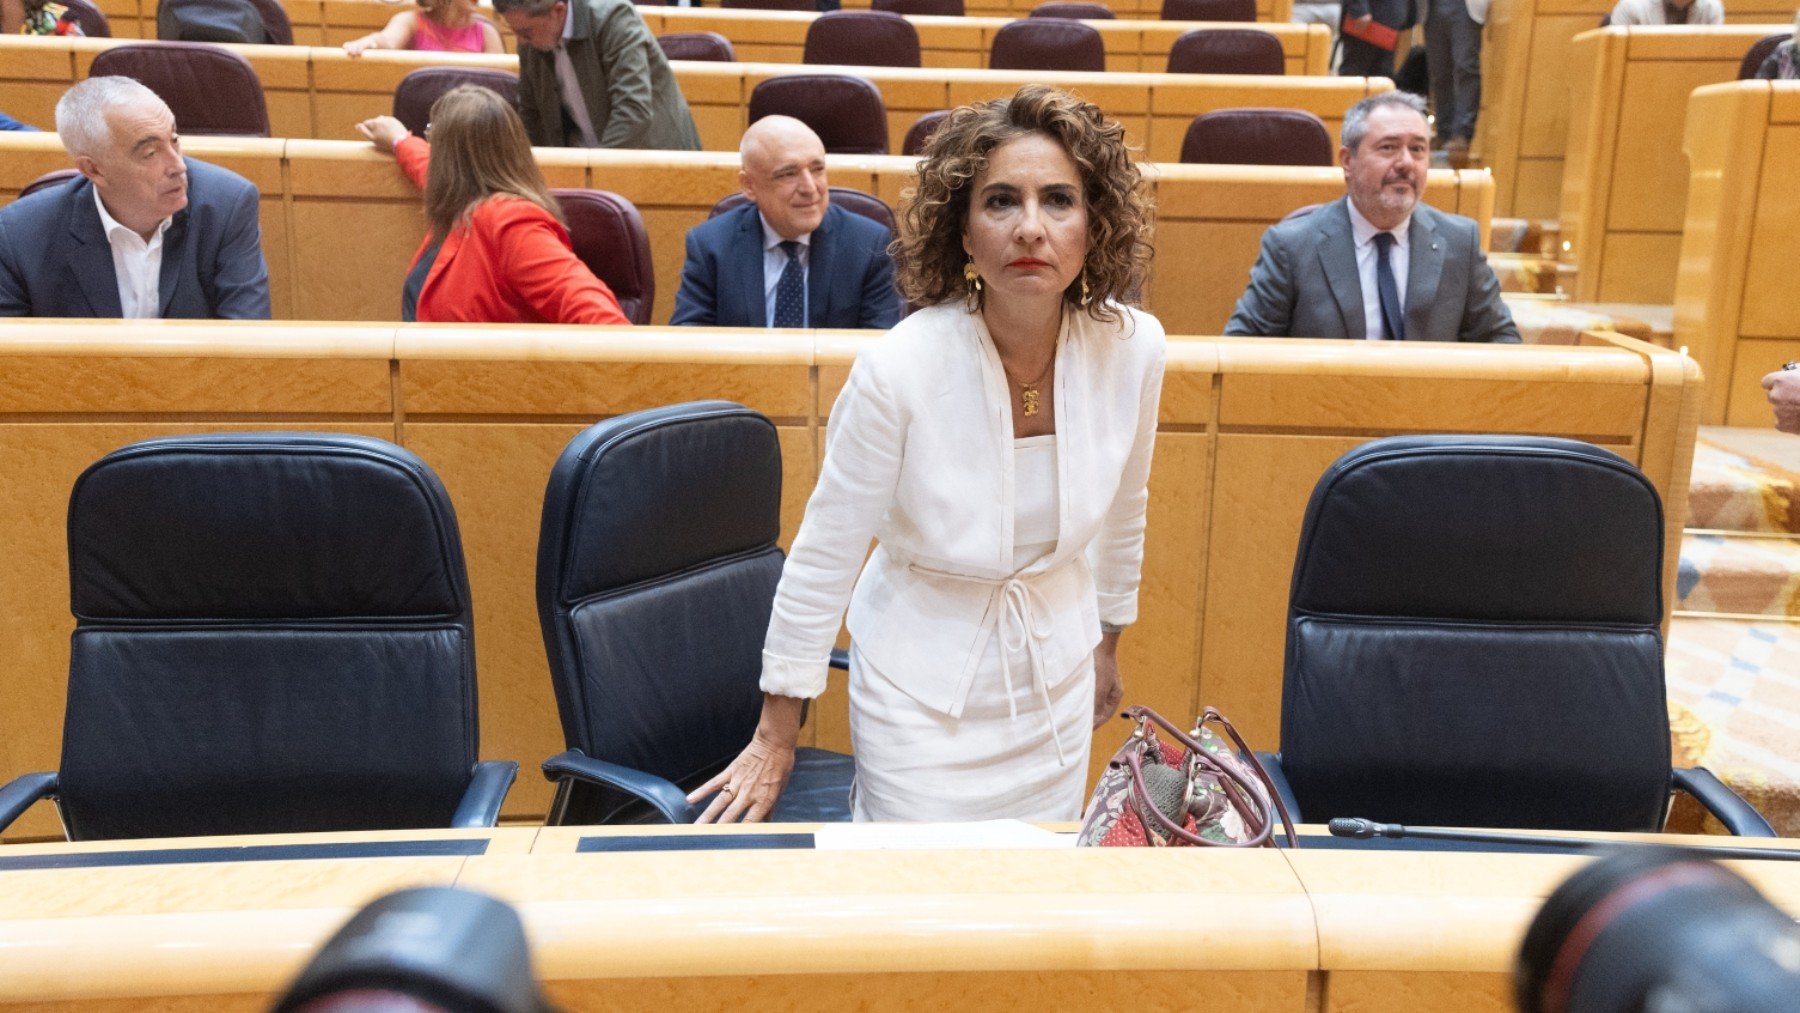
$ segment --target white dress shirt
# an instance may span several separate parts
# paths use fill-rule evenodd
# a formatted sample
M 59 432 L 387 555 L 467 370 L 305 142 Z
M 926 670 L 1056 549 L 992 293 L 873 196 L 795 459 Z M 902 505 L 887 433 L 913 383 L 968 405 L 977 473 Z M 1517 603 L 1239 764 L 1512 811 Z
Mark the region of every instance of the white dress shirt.
M 1352 223 L 1356 260 L 1361 286 L 1366 325 L 1366 339 L 1377 340 L 1394 337 L 1387 334 L 1380 306 L 1376 269 L 1378 252 L 1373 239 L 1381 231 L 1360 214 L 1353 201 L 1347 200 L 1346 205 Z M 1391 232 L 1396 239 L 1389 251 L 1389 258 L 1403 319 L 1408 284 L 1410 215 Z
M 164 235 L 172 220 L 172 216 L 161 221 L 148 243 L 132 229 L 119 223 L 109 213 L 95 187 L 94 196 L 101 223 L 110 244 L 119 294 L 122 319 L 159 318 L 161 309 L 160 282 Z
M 580 133 L 581 146 L 587 148 L 599 148 L 599 141 L 566 45 L 572 37 L 574 15 L 566 10 L 561 40 L 553 53 L 553 62 L 563 105 Z
M 768 326 L 774 327 L 776 306 L 776 291 L 779 280 L 789 258 L 780 245 L 784 240 L 771 226 L 759 210 L 758 215 L 764 238 L 764 258 L 763 277 L 765 293 L 765 320 Z M 800 245 L 798 257 L 801 268 L 803 299 L 802 326 L 810 326 L 810 293 L 807 287 L 810 252 L 810 232 L 795 239 Z
M 816 698 L 827 686 L 827 660 L 844 616 L 858 651 L 906 695 L 933 711 L 958 717 L 992 637 L 1025 649 L 1034 687 L 1045 692 L 1079 672 L 1101 636 L 1100 622 L 1128 625 L 1137 615 L 1147 492 L 1164 363 L 1164 334 L 1155 317 L 1124 307 L 1119 322 L 1105 325 L 1078 311 L 1066 311 L 1054 370 L 1057 475 L 1054 548 L 1021 569 L 1014 568 L 1020 491 L 1008 386 L 997 351 L 980 315 L 955 302 L 919 310 L 860 351 L 830 414 L 824 463 L 779 582 L 764 650 L 760 686 L 767 693 Z

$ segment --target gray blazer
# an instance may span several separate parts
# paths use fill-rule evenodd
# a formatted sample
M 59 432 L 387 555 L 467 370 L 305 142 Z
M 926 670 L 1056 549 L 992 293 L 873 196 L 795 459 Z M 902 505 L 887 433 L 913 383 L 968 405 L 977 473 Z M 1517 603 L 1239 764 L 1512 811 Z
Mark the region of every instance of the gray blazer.
M 1248 285 L 1223 333 L 1229 335 L 1366 339 L 1366 320 L 1346 196 L 1307 215 L 1275 225 L 1266 232 Z M 1445 214 L 1422 204 L 1415 207 L 1410 231 L 1408 281 L 1404 300 L 1406 339 L 1410 340 L 1517 343 L 1521 338 L 1501 298 L 1499 284 L 1479 246 L 1478 226 L 1469 218 Z
M 79 176 L 70 181 L 33 194 L 0 210 L 0 316 L 118 318 L 122 311 L 111 247 L 101 224 L 90 181 Z M 176 214 L 164 236 L 160 278 L 160 318 L 270 319 L 269 276 L 261 247 L 258 190 L 246 180 L 226 169 L 188 158 L 188 206 Z
M 701 150 L 701 142 L 687 104 L 665 54 L 630 0 L 570 0 L 567 12 L 573 23 L 567 48 L 600 148 Z M 578 146 L 578 135 L 565 120 L 553 54 L 519 46 L 520 82 L 520 110 L 531 144 L 539 146 Z

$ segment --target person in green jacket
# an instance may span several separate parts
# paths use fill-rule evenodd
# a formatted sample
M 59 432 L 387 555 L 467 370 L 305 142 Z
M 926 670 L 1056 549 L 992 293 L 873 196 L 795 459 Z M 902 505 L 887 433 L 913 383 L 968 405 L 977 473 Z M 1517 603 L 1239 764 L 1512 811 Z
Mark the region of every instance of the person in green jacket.
M 690 112 L 667 59 L 630 0 L 495 0 L 495 9 L 519 38 L 520 112 L 532 145 L 673 150 L 700 150 L 701 143 Z

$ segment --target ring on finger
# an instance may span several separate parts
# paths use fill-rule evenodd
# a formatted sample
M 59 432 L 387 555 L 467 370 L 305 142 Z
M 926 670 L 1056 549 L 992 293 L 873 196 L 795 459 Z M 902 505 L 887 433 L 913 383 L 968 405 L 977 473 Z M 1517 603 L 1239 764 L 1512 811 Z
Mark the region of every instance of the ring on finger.
M 736 790 L 734 785 L 727 784 L 720 789 L 721 794 L 730 795 L 734 795 Z

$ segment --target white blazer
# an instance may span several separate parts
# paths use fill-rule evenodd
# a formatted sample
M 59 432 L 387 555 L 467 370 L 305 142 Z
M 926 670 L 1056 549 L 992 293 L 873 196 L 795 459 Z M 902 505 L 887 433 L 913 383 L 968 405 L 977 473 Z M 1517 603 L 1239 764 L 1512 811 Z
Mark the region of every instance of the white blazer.
M 1059 503 L 1058 541 L 1050 554 L 1015 574 L 1013 435 L 1009 388 L 995 347 L 979 314 L 953 303 L 918 311 L 860 352 L 830 416 L 825 461 L 779 583 L 764 649 L 761 688 L 768 693 L 809 698 L 824 692 L 830 652 L 848 603 L 847 625 L 860 653 L 916 701 L 938 712 L 958 716 L 991 636 L 1028 646 L 1039 689 L 1072 675 L 1100 640 L 1099 621 L 1123 625 L 1136 619 L 1147 491 L 1165 355 L 1163 328 L 1153 316 L 1123 307 L 1118 324 L 1101 324 L 1083 312 L 1065 312 L 1054 375 Z M 872 537 L 879 544 L 863 564 Z

